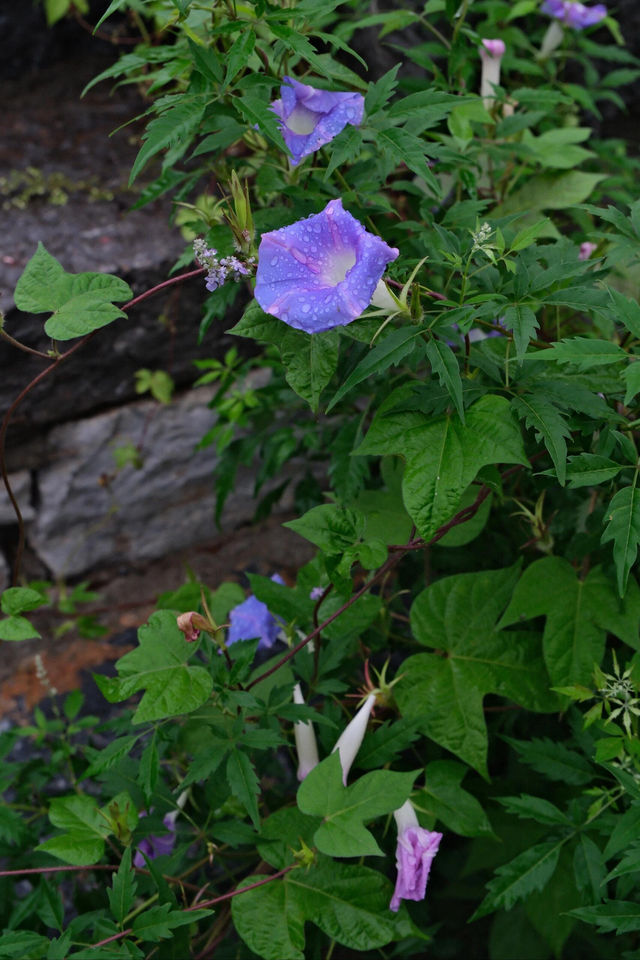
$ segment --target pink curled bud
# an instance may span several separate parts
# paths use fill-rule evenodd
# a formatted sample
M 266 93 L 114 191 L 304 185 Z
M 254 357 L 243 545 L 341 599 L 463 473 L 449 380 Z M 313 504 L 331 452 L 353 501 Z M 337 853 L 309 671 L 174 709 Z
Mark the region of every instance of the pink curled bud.
M 207 620 L 200 614 L 194 611 L 191 611 L 181 614 L 177 618 L 177 626 L 183 633 L 186 641 L 191 642 L 197 640 L 202 629 L 206 629 L 209 625 Z

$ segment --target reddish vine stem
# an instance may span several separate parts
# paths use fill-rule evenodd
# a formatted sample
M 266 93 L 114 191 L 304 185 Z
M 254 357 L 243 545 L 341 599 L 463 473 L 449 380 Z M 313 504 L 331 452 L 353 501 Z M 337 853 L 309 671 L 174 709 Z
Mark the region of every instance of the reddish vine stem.
M 62 361 L 68 358 L 92 339 L 98 331 L 93 331 L 83 337 L 69 349 L 55 358 L 50 364 L 30 381 L 6 411 L 0 427 L 0 474 L 16 516 L 18 527 L 18 543 L 13 568 L 12 585 L 16 586 L 19 577 L 25 540 L 24 521 L 9 480 L 6 462 L 6 434 L 13 415 L 22 401 L 45 377 L 56 369 Z M 206 269 L 202 267 L 169 279 L 153 287 L 129 301 L 121 308 L 124 312 L 166 288 L 205 273 Z M 41 358 L 52 359 L 45 354 L 40 353 Z
M 52 873 L 67 872 L 100 871 L 106 871 L 115 872 L 119 869 L 118 865 L 94 864 L 96 865 L 68 866 L 70 865 L 49 867 L 30 868 L 0 871 L 0 878 L 4 877 L 34 875 L 43 875 Z M 171 883 L 176 883 L 186 888 L 191 889 L 197 892 L 201 890 L 201 886 L 187 882 L 180 877 L 163 874 L 163 879 Z M 145 868 L 134 867 L 135 872 L 151 877 L 151 872 Z
M 335 612 L 321 624 L 317 626 L 294 647 L 285 654 L 276 664 L 253 680 L 246 688 L 248 690 L 278 670 L 301 650 L 307 644 L 314 639 L 331 623 L 350 607 L 379 580 L 383 578 L 402 558 L 405 553 L 432 545 L 442 538 L 451 528 L 461 524 L 473 517 L 490 492 L 490 487 L 482 485 L 474 503 L 462 509 L 449 521 L 440 527 L 428 542 L 421 538 L 411 540 L 403 545 L 392 545 L 388 548 L 393 553 L 372 577 Z M 502 479 L 515 472 L 522 469 L 524 465 L 519 464 L 501 474 Z M 412 533 L 416 532 L 414 526 Z
M 283 876 L 297 867 L 297 864 L 292 864 L 260 881 L 254 883 L 240 889 L 230 892 L 209 900 L 200 902 L 190 907 L 183 909 L 183 913 L 191 912 L 200 909 L 225 901 L 256 888 L 271 882 Z M 95 949 L 123 938 L 133 932 L 133 928 L 128 928 L 95 944 L 91 945 L 91 949 Z

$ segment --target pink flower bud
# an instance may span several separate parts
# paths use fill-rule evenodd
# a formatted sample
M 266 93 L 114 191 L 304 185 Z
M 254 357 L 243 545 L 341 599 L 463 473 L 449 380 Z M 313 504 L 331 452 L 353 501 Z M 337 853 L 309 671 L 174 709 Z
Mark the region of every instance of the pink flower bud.
M 578 259 L 582 261 L 588 260 L 591 256 L 593 252 L 597 249 L 597 244 L 589 241 L 584 241 L 580 246 Z
M 183 632 L 186 641 L 191 642 L 197 640 L 202 629 L 207 629 L 208 623 L 202 615 L 194 611 L 191 611 L 181 614 L 177 618 L 177 626 Z

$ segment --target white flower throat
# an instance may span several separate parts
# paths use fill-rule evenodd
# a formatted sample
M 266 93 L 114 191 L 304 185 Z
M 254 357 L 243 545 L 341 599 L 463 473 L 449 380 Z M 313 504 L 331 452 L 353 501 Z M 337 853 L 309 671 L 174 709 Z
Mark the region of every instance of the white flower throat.
M 323 276 L 326 281 L 332 285 L 336 285 L 345 280 L 347 272 L 356 264 L 356 255 L 354 250 L 343 248 L 332 252 L 323 271 Z
M 306 135 L 310 134 L 315 128 L 319 118 L 319 114 L 298 103 L 286 120 L 286 125 L 294 134 Z

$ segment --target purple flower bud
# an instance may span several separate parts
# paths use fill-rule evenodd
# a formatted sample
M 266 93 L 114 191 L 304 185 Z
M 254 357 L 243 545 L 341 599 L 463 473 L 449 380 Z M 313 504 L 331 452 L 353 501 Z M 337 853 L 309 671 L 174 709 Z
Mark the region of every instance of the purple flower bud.
M 320 586 L 316 586 L 310 591 L 309 598 L 316 601 L 322 597 L 324 593 L 325 588 Z
M 145 867 L 146 863 L 143 854 L 150 860 L 156 859 L 158 857 L 164 855 L 169 855 L 173 850 L 176 839 L 176 834 L 175 823 L 179 810 L 168 812 L 163 819 L 163 824 L 167 829 L 168 833 L 161 836 L 155 835 L 151 835 L 143 839 L 139 844 L 133 858 L 133 866 L 140 868 Z M 146 816 L 146 813 L 142 811 L 141 816 Z
M 597 244 L 589 241 L 584 241 L 580 246 L 578 258 L 579 260 L 584 261 L 589 259 L 594 251 L 597 249 Z
M 228 645 L 240 640 L 247 640 L 259 638 L 258 649 L 268 649 L 273 646 L 282 627 L 282 622 L 276 619 L 270 612 L 266 604 L 258 600 L 254 595 L 250 595 L 246 600 L 231 610 L 229 616 L 230 624 L 226 641 Z M 276 573 L 271 579 L 280 584 L 284 584 L 284 580 Z
M 599 22 L 607 16 L 607 7 L 603 4 L 597 4 L 592 7 L 588 7 L 584 4 L 575 0 L 545 0 L 541 8 L 542 12 L 559 20 L 566 25 L 578 30 L 582 30 Z
M 350 323 L 366 309 L 387 264 L 398 256 L 398 249 L 390 247 L 378 237 L 367 232 L 363 225 L 342 207 L 342 201 L 337 199 L 329 202 L 323 211 L 286 227 L 263 234 L 260 246 L 255 296 L 262 309 L 291 326 L 309 333 L 317 333 Z
M 286 76 L 280 90 L 281 98 L 271 103 L 271 108 L 281 120 L 280 127 L 284 141 L 292 156 L 291 163 L 294 167 L 305 157 L 332 140 L 347 124 L 358 125 L 362 122 L 364 110 L 364 98 L 360 94 L 348 92 L 333 92 L 317 89 Z
M 403 806 L 394 812 L 398 830 L 398 839 L 396 851 L 397 879 L 395 888 L 390 904 L 390 909 L 396 913 L 402 899 L 418 901 L 424 899 L 431 865 L 438 850 L 443 834 L 420 827 L 412 803 L 408 799 Z
M 373 692 L 367 698 L 363 705 L 354 716 L 341 735 L 334 746 L 332 752 L 338 751 L 340 758 L 343 774 L 343 782 L 345 786 L 350 769 L 364 738 L 370 715 L 376 700 L 376 696 Z
M 482 46 L 488 55 L 495 59 L 496 58 L 500 58 L 504 55 L 506 48 L 504 41 L 500 39 L 482 39 Z M 483 56 L 483 51 L 480 49 L 480 55 Z

